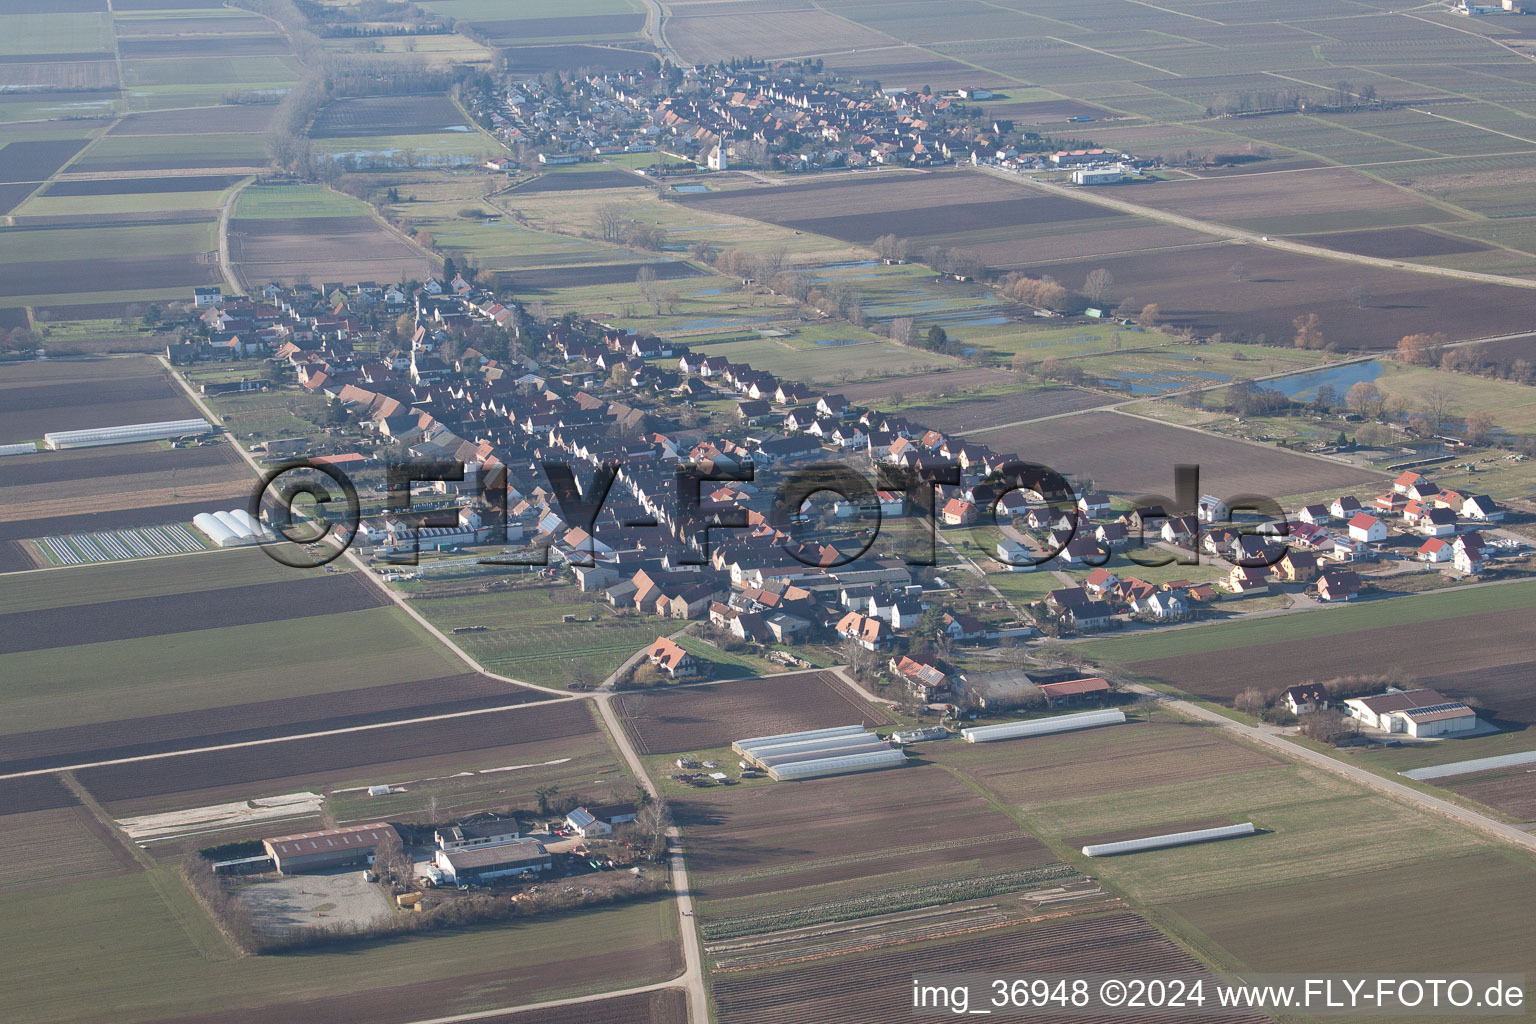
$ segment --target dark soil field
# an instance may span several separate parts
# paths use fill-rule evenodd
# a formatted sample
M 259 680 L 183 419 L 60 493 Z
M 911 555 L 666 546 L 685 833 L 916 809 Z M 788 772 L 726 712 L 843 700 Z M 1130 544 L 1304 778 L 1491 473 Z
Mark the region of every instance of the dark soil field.
M 1198 464 L 1201 468 L 1201 490 L 1223 496 L 1265 495 L 1277 498 L 1332 489 L 1346 490 L 1381 477 L 1372 471 L 1111 412 L 1088 412 L 1034 424 L 975 432 L 968 436 L 999 451 L 1016 453 L 1025 460 L 1046 465 L 1067 477 L 1091 478 L 1098 489 L 1131 498 L 1143 495 L 1173 495 L 1175 464 Z
M 0 149 L 0 183 L 25 182 L 40 182 L 48 179 L 86 145 L 89 139 L 65 139 L 57 140 L 11 142 Z
M 127 374 L 115 379 L 82 380 L 66 383 L 18 383 L 12 374 L 0 371 L 0 437 L 7 441 L 39 438 L 50 431 L 84 429 L 195 417 L 199 413 L 180 391 L 161 377 L 158 364 L 151 364 L 141 373 Z M 24 475 L 13 483 L 41 482 L 30 479 L 34 469 L 42 463 L 29 458 L 15 464 Z M 121 450 L 110 456 L 103 452 L 96 453 L 101 459 L 128 459 Z M 205 451 L 192 457 L 194 462 L 215 457 Z
M 243 263 L 281 262 L 298 254 L 307 261 L 417 258 L 419 254 L 401 239 L 385 231 L 369 216 L 281 219 L 234 219 L 230 225 L 230 241 L 233 260 Z
M 519 73 L 539 73 L 556 70 L 566 73 L 574 69 L 599 73 L 654 69 L 660 64 L 655 54 L 607 46 L 575 45 L 557 45 L 553 46 L 521 46 L 509 48 L 505 52 L 509 70 Z
M 445 95 L 347 99 L 331 103 L 322 110 L 311 129 L 311 135 L 317 137 L 360 137 L 374 135 L 428 134 L 445 131 L 465 123 L 464 116 Z
M 722 1019 L 737 1024 L 927 1024 L 950 1012 L 913 1007 L 912 977 L 982 970 L 1001 978 L 1027 978 L 1043 974 L 1114 973 L 1118 975 L 1178 974 L 1195 975 L 1206 973 L 1200 963 L 1136 914 L 1117 913 L 1016 928 L 989 930 L 957 940 L 926 941 L 814 960 L 785 969 L 755 969 L 714 975 L 711 982 Z M 1097 1024 L 1142 1024 L 1147 1018 L 1143 1012 L 1095 1013 L 1090 1017 L 1030 1012 L 1029 1021 L 1054 1024 L 1091 1019 Z M 1251 1014 L 1214 1010 L 1207 1019 L 1256 1024 L 1268 1019 Z M 971 1007 L 975 1010 L 988 993 L 973 992 Z
M 6 815 L 74 806 L 80 802 L 54 775 L 39 775 L 20 778 L 0 780 L 0 815 Z
M 279 622 L 308 616 L 360 610 L 382 605 L 385 601 L 376 588 L 356 574 L 348 573 L 226 588 L 212 593 L 200 592 L 113 601 L 0 615 L 0 650 L 10 653 L 269 622 Z
M 10 330 L 19 327 L 27 327 L 29 323 L 25 307 L 11 307 L 0 309 L 0 329 Z
M 77 197 L 131 194 L 218 191 L 226 188 L 240 180 L 239 175 L 199 175 L 144 178 L 120 178 L 61 181 L 51 183 L 43 193 L 50 196 Z
M 948 392 L 954 400 L 941 405 L 912 407 L 903 412 L 911 421 L 947 433 L 961 433 L 996 425 L 1040 418 L 1102 406 L 1113 400 L 1102 395 L 1067 387 L 1050 387 L 1024 390 L 1013 396 L 965 399 L 962 391 Z
M 19 543 L 13 540 L 0 541 L 0 573 L 6 573 L 32 569 L 37 567 L 33 561 Z
M 123 58 L 143 58 L 281 55 L 290 53 L 290 48 L 282 37 L 275 35 L 216 35 L 212 36 L 189 36 L 158 38 L 138 38 L 127 36 L 119 39 L 119 48 Z
M 72 172 L 88 173 L 109 172 L 138 172 L 219 169 L 248 166 L 254 167 L 262 163 L 259 159 L 233 157 L 225 155 L 204 156 L 200 157 L 170 154 L 135 157 L 93 159 L 87 156 L 72 167 Z M 198 219 L 217 219 L 217 211 L 184 211 L 190 213 L 209 214 Z
M 259 34 L 270 30 L 271 23 L 255 15 L 247 17 L 200 17 L 184 16 L 154 17 L 139 19 L 117 19 L 114 28 L 118 38 L 178 35 Z
M 618 170 L 598 170 L 582 172 L 556 172 L 544 174 L 511 190 L 512 194 L 638 187 L 648 187 L 652 184 L 649 180 L 638 175 Z
M 112 8 L 116 11 L 128 12 L 147 11 L 174 10 L 209 9 L 223 7 L 222 0 L 115 0 Z
M 1345 252 L 1374 257 L 1394 259 L 1447 255 L 1489 250 L 1493 247 L 1481 243 L 1454 237 L 1417 227 L 1406 227 L 1300 236 L 1301 240 Z
M 1392 348 L 1406 333 L 1441 332 L 1456 340 L 1528 331 L 1530 298 L 1526 290 L 1334 261 L 1255 246 L 1208 245 L 1161 252 L 1102 256 L 1068 262 L 1041 262 L 1021 268 L 1034 276 L 1051 275 L 1071 285 L 1079 285 L 1091 270 L 1102 267 L 1111 273 L 1115 283 L 1107 302 L 1116 303 L 1133 294 L 1138 301 L 1159 303 L 1164 323 L 1193 329 L 1203 335 L 1222 332 L 1230 340 L 1266 340 L 1287 345 L 1295 334 L 1293 320 L 1299 315 L 1318 313 L 1324 338 L 1347 348 L 1373 349 Z M 1239 262 L 1248 268 L 1248 280 L 1234 280 L 1232 269 Z M 1357 304 L 1349 295 L 1357 285 L 1367 291 L 1363 304 Z
M 57 305 L 40 305 L 33 310 L 36 320 L 47 322 L 82 320 L 119 319 L 140 314 L 145 304 L 132 302 L 109 302 L 105 303 L 81 303 Z M 163 349 L 163 344 L 154 343 L 148 347 L 134 351 L 152 351 Z
M 288 735 L 296 735 L 546 700 L 547 694 L 471 674 L 253 703 L 5 736 L 1 775 L 74 764 L 165 753 Z
M 657 280 L 672 280 L 693 277 L 704 276 L 704 272 L 683 260 L 633 263 L 560 267 L 526 271 L 498 271 L 498 276 L 516 292 L 522 293 L 560 288 L 635 283 L 637 272 L 643 267 L 649 267 L 654 271 Z
M 108 131 L 110 135 L 221 134 L 233 133 L 259 133 L 265 131 L 276 111 L 275 105 L 252 105 L 246 104 L 137 113 L 125 116 Z
M 46 516 L 0 522 L 0 541 L 31 539 L 43 537 L 175 523 L 189 523 L 196 514 L 223 506 L 205 500 L 87 512 L 70 515 Z
M 12 209 L 19 205 L 39 186 L 35 183 L 9 183 L 0 185 L 0 215 L 7 213 Z
M 474 27 L 503 44 L 538 39 L 608 39 L 634 35 L 643 28 L 646 19 L 644 14 L 608 14 L 594 15 L 503 20 L 473 21 Z
M 855 775 L 716 791 L 673 800 L 674 816 L 686 833 L 692 885 L 706 903 L 703 916 L 716 919 L 741 908 L 721 905 L 721 901 L 771 896 L 773 910 L 826 897 L 826 889 L 805 891 L 809 887 L 840 884 L 839 894 L 875 891 L 901 883 L 881 876 L 930 868 L 929 874 L 977 873 L 976 861 L 982 873 L 1020 870 L 1055 863 L 1055 855 L 938 766 L 910 766 Z
M 83 770 L 78 777 L 101 801 L 119 801 L 199 791 L 198 802 L 209 799 L 207 791 L 248 786 L 255 783 L 286 785 L 329 773 L 346 772 L 350 775 L 388 774 L 388 766 L 420 759 L 491 749 L 511 748 L 519 744 L 592 735 L 595 729 L 590 709 L 581 701 L 565 701 L 553 704 L 320 737 L 179 756 Z M 507 751 L 508 764 L 518 763 L 516 751 Z M 357 771 L 372 766 L 380 766 L 373 772 Z
M 860 244 L 866 244 L 890 232 L 904 238 L 994 230 L 1025 225 L 1062 224 L 1128 217 L 1105 208 L 1058 196 L 1027 191 L 988 176 L 965 172 L 943 172 L 931 174 L 876 177 L 863 176 L 764 190 L 717 192 L 685 197 L 684 202 Z
M 641 752 L 649 754 L 675 753 L 724 746 L 743 738 L 852 724 L 885 725 L 891 720 L 874 705 L 862 701 L 828 672 L 805 672 L 644 693 L 627 694 L 618 701 L 625 725 Z
M 174 468 L 180 473 L 206 468 L 230 467 L 237 478 L 246 478 L 250 474 L 229 445 L 220 445 L 178 449 L 162 448 L 150 443 L 40 453 L 35 456 L 10 457 L 4 465 L 6 488 L 54 484 L 61 484 L 71 491 L 111 477 L 147 474 L 167 474 Z
M 1522 609 L 1438 620 L 1433 626 L 1434 644 L 1425 644 L 1425 624 L 1413 623 L 1360 630 L 1339 635 L 1256 644 L 1241 648 L 1136 662 L 1131 671 L 1166 682 L 1186 692 L 1227 702 L 1250 685 L 1268 691 L 1310 680 L 1323 681 L 1368 670 L 1390 676 L 1401 686 L 1408 684 L 1434 687 L 1454 699 L 1477 699 L 1482 714 L 1509 729 L 1536 724 L 1536 687 L 1530 685 L 1536 662 L 1529 647 L 1530 609 Z
M 199 263 L 191 256 L 180 256 L 51 261 L 6 264 L 0 275 L 0 296 L 21 296 L 58 293 L 61 288 L 70 288 L 89 282 L 90 286 L 103 291 L 121 291 L 157 289 L 215 283 L 222 281 L 217 265 Z
M 67 91 L 34 89 L 12 90 L 0 92 L 0 105 L 23 102 L 34 103 L 52 103 L 93 102 L 117 99 L 121 94 L 121 90 L 114 88 L 99 88 L 83 89 L 72 89 Z
M 1536 776 L 1527 765 L 1511 769 L 1502 769 L 1439 780 L 1436 784 L 1501 811 L 1515 819 L 1527 822 L 1536 820 Z

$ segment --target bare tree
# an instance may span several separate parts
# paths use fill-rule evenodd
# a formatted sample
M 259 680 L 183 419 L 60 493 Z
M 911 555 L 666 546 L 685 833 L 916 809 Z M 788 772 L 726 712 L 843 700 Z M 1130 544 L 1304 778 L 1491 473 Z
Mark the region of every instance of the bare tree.
M 669 805 L 664 797 L 656 796 L 643 803 L 638 810 L 635 821 L 636 827 L 647 839 L 652 857 L 659 856 L 666 848 L 666 833 L 673 823 Z
M 1150 330 L 1156 326 L 1160 319 L 1160 306 L 1156 303 L 1147 303 L 1140 311 L 1136 318 L 1136 322 L 1139 327 Z
M 1465 416 L 1465 440 L 1470 444 L 1479 445 L 1487 443 L 1495 426 L 1495 419 L 1489 412 L 1481 410 L 1474 410 Z
M 658 286 L 656 271 L 651 266 L 643 266 L 636 272 L 636 283 L 641 296 L 645 302 L 653 307 L 655 315 L 660 315 L 662 311 L 662 301 L 661 290 Z
M 897 343 L 906 346 L 910 346 L 915 342 L 916 336 L 915 324 L 912 318 L 900 317 L 892 320 L 889 327 L 890 338 Z
M 1309 313 L 1292 319 L 1295 330 L 1294 343 L 1297 348 L 1312 350 L 1323 349 L 1326 343 L 1321 327 L 1320 317 L 1315 313 Z
M 382 881 L 401 886 L 410 886 L 414 877 L 414 864 L 412 858 L 405 853 L 400 837 L 393 828 L 387 828 L 375 844 L 373 870 Z
M 1372 420 L 1379 418 L 1385 406 L 1385 398 L 1378 387 L 1371 382 L 1361 381 L 1353 385 L 1346 394 L 1345 401 L 1348 408 L 1365 419 Z
M 783 268 L 787 253 L 787 248 L 781 244 L 777 244 L 770 247 L 759 255 L 757 263 L 758 276 L 767 281 L 771 281 Z
M 1113 284 L 1114 280 L 1111 272 L 1101 267 L 1093 270 L 1088 274 L 1083 287 L 1083 294 L 1096 304 L 1101 303 Z
M 602 240 L 607 241 L 618 241 L 624 237 L 624 223 L 630 219 L 622 203 L 605 203 L 598 207 L 598 226 L 602 231 Z
M 629 218 L 623 205 L 619 203 L 611 202 L 602 204 L 597 207 L 596 213 L 603 240 L 613 242 L 621 240 L 624 236 L 626 223 Z
M 1349 289 L 1346 294 L 1350 301 L 1355 304 L 1357 308 L 1364 309 L 1369 302 L 1370 298 L 1370 292 L 1368 288 L 1361 284 L 1357 284 Z
M 1424 391 L 1425 410 L 1430 420 L 1432 431 L 1436 434 L 1440 433 L 1448 417 L 1452 398 L 1451 392 L 1444 385 L 1436 383 Z
M 1241 282 L 1248 282 L 1251 278 L 1251 271 L 1247 264 L 1240 262 L 1236 262 L 1231 267 L 1229 272 L 1234 281 Z

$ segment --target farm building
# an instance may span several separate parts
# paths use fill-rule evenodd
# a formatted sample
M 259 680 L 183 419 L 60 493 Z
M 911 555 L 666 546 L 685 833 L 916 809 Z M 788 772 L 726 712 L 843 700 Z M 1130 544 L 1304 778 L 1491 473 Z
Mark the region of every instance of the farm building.
M 30 442 L 0 445 L 0 457 L 13 455 L 28 454 L 35 454 L 37 451 L 36 445 Z
M 445 851 L 480 846 L 504 844 L 520 838 L 520 823 L 513 818 L 467 823 L 435 830 L 434 837 L 437 846 Z
M 1392 733 L 1402 733 L 1414 737 L 1430 737 L 1474 730 L 1479 725 L 1475 711 L 1463 703 L 1449 699 L 1435 690 L 1424 688 L 1406 691 L 1392 690 L 1378 696 L 1347 699 L 1344 703 L 1347 714 L 1369 727 Z
M 1082 186 L 1095 186 L 1118 183 L 1124 180 L 1125 174 L 1120 164 L 1107 168 L 1080 168 L 1072 171 L 1072 181 L 1076 184 Z
M 272 533 L 258 522 L 244 509 L 200 513 L 193 518 L 193 525 L 216 546 L 222 548 L 253 544 L 276 539 Z
M 1050 707 L 1062 707 L 1077 704 L 1093 703 L 1101 701 L 1109 695 L 1111 687 L 1107 681 L 1099 676 L 1059 682 L 1040 684 L 1038 688 Z
M 52 450 L 58 450 L 169 439 L 207 433 L 213 429 L 206 419 L 192 419 L 134 424 L 111 427 L 69 431 L 57 431 L 44 434 L 45 446 Z
M 612 827 L 608 822 L 600 820 L 584 807 L 578 807 L 567 814 L 565 818 L 565 824 L 583 838 L 590 838 L 608 834 L 612 832 Z
M 399 838 L 392 825 L 380 822 L 265 839 L 262 844 L 280 874 L 292 874 L 370 862 L 377 845 L 387 837 Z
M 538 840 L 526 838 L 503 844 L 454 850 L 439 850 L 435 857 L 435 863 L 447 881 L 455 885 L 544 871 L 552 868 L 552 857 Z
M 753 765 L 764 770 L 776 781 L 849 773 L 896 766 L 905 762 L 907 756 L 861 726 L 844 726 L 819 730 L 739 740 L 731 748 Z
M 967 742 L 976 743 L 1015 739 L 1122 723 L 1126 721 L 1124 713 L 1115 709 L 1079 713 L 1042 719 L 968 728 L 961 731 Z

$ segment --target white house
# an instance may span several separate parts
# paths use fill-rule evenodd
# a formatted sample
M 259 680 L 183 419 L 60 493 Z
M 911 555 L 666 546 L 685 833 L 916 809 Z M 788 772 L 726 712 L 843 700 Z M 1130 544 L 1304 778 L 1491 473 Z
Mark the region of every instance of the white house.
M 1134 611 L 1161 619 L 1177 619 L 1189 614 L 1189 603 L 1175 592 L 1157 592 L 1146 598 L 1133 601 L 1131 606 Z
M 1388 532 L 1385 524 L 1375 516 L 1361 512 L 1356 514 L 1349 520 L 1348 529 L 1350 538 L 1361 543 L 1370 544 L 1383 543 L 1387 538 Z
M 1456 551 L 1449 541 L 1437 538 L 1432 538 L 1425 541 L 1416 552 L 1416 558 L 1420 561 L 1432 564 L 1448 562 L 1452 560 Z
M 1487 495 L 1478 495 L 1466 499 L 1461 506 L 1461 515 L 1470 520 L 1484 522 L 1493 522 L 1502 521 L 1505 517 L 1505 511 L 1501 508 Z
M 1208 523 L 1229 522 L 1231 517 L 1230 509 L 1226 502 L 1212 495 L 1202 495 L 1198 502 L 1196 512 L 1197 517 L 1201 522 Z
M 1282 693 L 1281 703 L 1290 713 L 1299 715 L 1325 709 L 1329 706 L 1325 689 L 1319 684 L 1313 683 L 1289 687 Z
M 1006 537 L 999 540 L 997 547 L 998 560 L 1008 567 L 1010 571 L 1019 572 L 1036 571 L 1041 566 L 1034 560 L 1034 556 L 1025 545 Z
M 1443 537 L 1452 535 L 1456 532 L 1457 518 L 1454 512 L 1446 508 L 1435 508 L 1428 511 L 1419 518 L 1418 527 L 1418 532 L 1422 535 L 1433 538 Z
M 1319 503 L 1304 507 L 1298 514 L 1298 518 L 1301 522 L 1313 525 L 1323 525 L 1331 521 L 1332 516 L 1328 507 Z
M 1363 508 L 1358 499 L 1351 495 L 1346 495 L 1338 497 L 1329 507 L 1329 513 L 1333 518 L 1347 521 Z
M 1097 517 L 1110 511 L 1111 503 L 1109 495 L 1101 493 L 1088 493 L 1079 497 L 1077 504 L 1079 510 L 1090 517 Z
M 612 833 L 612 827 L 607 822 L 600 820 L 583 807 L 579 807 L 568 813 L 565 819 L 566 825 L 585 839 Z

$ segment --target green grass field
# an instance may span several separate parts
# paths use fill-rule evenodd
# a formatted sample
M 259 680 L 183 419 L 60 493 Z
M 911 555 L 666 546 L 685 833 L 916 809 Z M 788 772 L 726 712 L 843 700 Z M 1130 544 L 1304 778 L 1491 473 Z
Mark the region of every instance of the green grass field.
M 1087 658 L 1120 664 L 1239 648 L 1281 640 L 1335 636 L 1381 627 L 1423 622 L 1440 624 L 1458 617 L 1536 607 L 1536 583 L 1520 582 L 1348 605 L 1258 620 L 1215 624 L 1135 636 L 1090 641 L 1072 646 Z
M 0 54 L 15 55 L 43 55 L 59 53 L 112 53 L 113 35 L 109 17 L 102 13 L 51 13 L 7 14 L 0 15 Z
M 661 635 L 672 632 L 679 624 L 649 616 L 619 615 L 605 603 L 572 599 L 578 594 L 566 581 L 552 585 L 526 584 L 488 594 L 417 599 L 411 607 L 445 632 L 461 626 L 485 625 L 488 630 L 454 637 L 455 642 L 486 669 L 515 679 L 548 686 L 565 686 L 570 680 L 569 671 L 576 662 L 588 666 L 599 683 L 629 657 Z M 561 623 L 563 615 L 575 615 L 576 624 Z M 419 589 L 416 583 L 401 587 L 408 592 Z
M 109 252 L 148 258 L 208 251 L 216 246 L 216 225 L 209 221 L 195 224 L 156 224 L 128 226 L 79 227 L 21 231 L 0 229 L 4 244 L 0 246 L 0 263 L 18 263 L 55 260 L 87 260 L 100 258 Z
M 460 674 L 465 668 L 398 608 L 383 607 L 282 622 L 194 631 L 167 637 L 150 637 L 0 655 L 0 730 L 21 732 L 348 689 L 363 685 L 381 685 Z M 196 559 L 169 559 L 154 563 L 155 567 Z
M 233 216 L 242 219 L 281 219 L 359 216 L 368 216 L 369 208 L 361 201 L 318 185 L 266 185 L 256 184 L 243 190 L 237 201 Z

